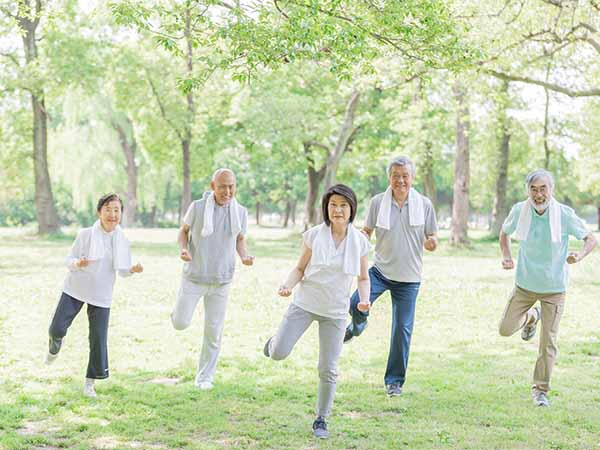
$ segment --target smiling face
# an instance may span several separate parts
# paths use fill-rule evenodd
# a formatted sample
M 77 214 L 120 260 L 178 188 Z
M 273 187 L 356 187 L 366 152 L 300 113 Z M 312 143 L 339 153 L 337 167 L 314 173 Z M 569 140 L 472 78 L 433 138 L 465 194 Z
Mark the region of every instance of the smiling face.
M 226 205 L 234 198 L 236 191 L 236 179 L 234 174 L 230 171 L 221 171 L 211 182 L 211 188 L 214 192 L 216 203 L 222 206 Z
M 120 222 L 122 213 L 121 204 L 119 200 L 111 200 L 103 205 L 98 212 L 98 216 L 100 220 L 102 228 L 107 232 L 112 232 Z
M 529 198 L 531 202 L 535 209 L 539 212 L 543 212 L 547 208 L 550 201 L 552 197 L 552 185 L 550 180 L 546 176 L 542 176 L 537 178 L 529 184 L 528 190 Z
M 337 194 L 333 194 L 330 198 L 328 204 L 328 214 L 331 224 L 346 224 L 349 222 L 351 214 L 351 207 L 350 203 L 344 196 Z
M 409 191 L 412 185 L 413 181 L 413 176 L 412 171 L 410 166 L 406 165 L 402 166 L 398 165 L 392 165 L 389 175 L 389 184 L 395 194 L 402 196 L 406 195 Z

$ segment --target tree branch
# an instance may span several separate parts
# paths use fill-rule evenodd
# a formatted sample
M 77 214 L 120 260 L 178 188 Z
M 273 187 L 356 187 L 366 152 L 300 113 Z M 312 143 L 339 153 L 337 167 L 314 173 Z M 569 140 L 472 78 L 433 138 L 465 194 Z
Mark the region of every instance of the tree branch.
M 163 104 L 153 81 L 149 73 L 146 70 L 148 80 L 152 90 L 154 96 L 159 106 L 160 111 L 163 118 L 171 127 L 175 132 L 180 140 L 180 141 L 184 142 L 184 138 L 182 134 L 173 121 L 168 118 Z
M 0 56 L 3 56 L 11 60 L 16 66 L 20 68 L 21 67 L 16 56 L 14 54 L 8 53 L 0 52 Z
M 499 79 L 507 81 L 513 81 L 536 85 L 546 88 L 555 92 L 561 93 L 570 97 L 591 97 L 600 96 L 600 89 L 578 90 L 574 90 L 555 84 L 532 78 L 519 76 L 496 71 L 491 69 L 485 69 L 484 72 Z

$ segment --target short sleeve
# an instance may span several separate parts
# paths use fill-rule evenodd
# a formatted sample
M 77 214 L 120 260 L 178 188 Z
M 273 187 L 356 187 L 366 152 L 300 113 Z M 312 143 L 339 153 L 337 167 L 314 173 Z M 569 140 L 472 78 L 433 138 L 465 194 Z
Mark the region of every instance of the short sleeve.
M 364 233 L 360 233 L 359 237 L 360 241 L 360 256 L 363 257 L 368 255 L 370 250 L 370 244 L 367 238 L 362 234 Z
M 430 235 L 435 234 L 438 230 L 437 220 L 436 217 L 435 210 L 432 203 L 429 199 L 426 199 L 425 212 L 425 234 L 429 236 Z
M 183 219 L 183 223 L 191 227 L 193 226 L 195 215 L 194 213 L 197 202 L 192 202 L 188 208 L 188 209 Z
M 377 204 L 381 202 L 378 202 L 374 196 L 370 201 L 365 222 L 365 226 L 370 229 L 375 229 L 377 221 L 377 217 L 378 209 Z
M 515 231 L 517 226 L 521 208 L 519 204 L 515 204 L 511 209 L 508 216 L 505 220 L 502 226 L 502 232 L 508 235 L 512 235 Z
M 312 249 L 312 246 L 318 232 L 319 228 L 318 226 L 310 229 L 303 233 L 303 241 L 306 246 L 310 249 Z
M 568 207 L 562 207 L 562 213 L 567 226 L 567 233 L 575 237 L 580 240 L 587 236 L 590 232 L 586 227 L 585 223 L 581 218 L 577 216 L 573 209 Z

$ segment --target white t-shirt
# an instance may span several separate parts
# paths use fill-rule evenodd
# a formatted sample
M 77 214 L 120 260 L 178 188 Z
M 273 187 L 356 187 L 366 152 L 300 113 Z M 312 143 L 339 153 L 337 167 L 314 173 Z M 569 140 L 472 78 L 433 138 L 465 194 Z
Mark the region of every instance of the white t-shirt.
M 350 291 L 354 277 L 343 272 L 344 253 L 346 249 L 347 238 L 344 238 L 336 250 L 333 238 L 329 233 L 330 251 L 334 252 L 329 264 L 326 266 L 312 267 L 312 257 L 305 269 L 305 276 L 300 282 L 294 296 L 292 303 L 309 312 L 319 315 L 336 319 L 345 318 L 348 314 L 349 309 Z M 303 240 L 307 247 L 311 249 L 320 227 L 316 226 L 306 231 L 303 235 Z M 359 232 L 360 246 L 360 257 L 368 255 L 369 249 L 369 242 L 363 234 Z
M 115 270 L 113 266 L 113 233 L 102 232 L 102 238 L 104 246 L 104 258 L 90 262 L 89 266 L 82 268 L 75 267 L 75 263 L 89 251 L 92 232 L 92 227 L 82 229 L 78 234 L 65 261 L 69 271 L 64 283 L 63 292 L 82 302 L 100 307 L 107 308 L 111 307 L 113 289 L 115 281 Z M 123 270 L 118 272 L 123 277 L 132 275 L 128 270 Z

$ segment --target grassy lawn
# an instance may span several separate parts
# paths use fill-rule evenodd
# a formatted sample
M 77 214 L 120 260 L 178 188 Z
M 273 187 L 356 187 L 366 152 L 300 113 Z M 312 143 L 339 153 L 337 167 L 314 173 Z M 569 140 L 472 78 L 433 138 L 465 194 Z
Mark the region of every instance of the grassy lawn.
M 276 289 L 299 255 L 299 234 L 281 229 L 252 227 L 249 248 L 257 257 L 255 267 L 238 266 L 231 294 L 215 388 L 205 393 L 192 385 L 202 334 L 202 315 L 198 313 L 189 329 L 175 332 L 169 318 L 181 275 L 174 230 L 129 230 L 136 259 L 144 264 L 146 272 L 128 279 L 118 279 L 114 295 L 109 335 L 110 379 L 97 382 L 98 399 L 90 400 L 80 394 L 87 362 L 87 317 L 82 311 L 69 331 L 59 358 L 52 366 L 44 366 L 48 325 L 59 297 L 66 269 L 61 265 L 72 238 L 43 240 L 12 230 L 0 230 L 0 449 L 166 448 L 379 449 L 413 448 L 524 449 L 600 449 L 600 250 L 571 268 L 571 281 L 560 333 L 560 354 L 553 378 L 550 408 L 535 408 L 530 401 L 529 387 L 537 352 L 537 338 L 525 344 L 519 335 L 504 339 L 497 334 L 498 322 L 513 283 L 514 272 L 502 271 L 496 242 L 479 240 L 471 250 L 451 250 L 443 240 L 438 253 L 426 255 L 424 281 L 419 295 L 408 377 L 402 397 L 388 399 L 383 389 L 383 375 L 387 358 L 391 308 L 388 294 L 377 300 L 365 334 L 344 347 L 339 369 L 338 392 L 329 424 L 331 435 L 328 441 L 315 441 L 311 432 L 317 384 L 317 327 L 313 325 L 286 361 L 274 362 L 261 355 L 264 341 L 275 332 L 289 301 L 276 296 Z

